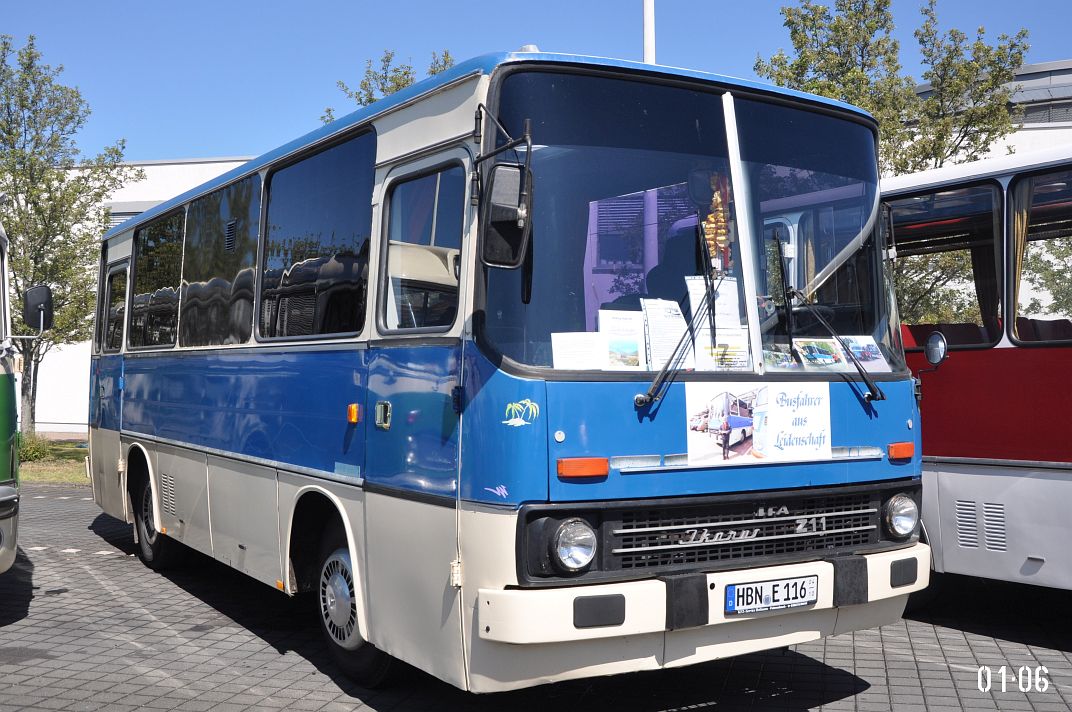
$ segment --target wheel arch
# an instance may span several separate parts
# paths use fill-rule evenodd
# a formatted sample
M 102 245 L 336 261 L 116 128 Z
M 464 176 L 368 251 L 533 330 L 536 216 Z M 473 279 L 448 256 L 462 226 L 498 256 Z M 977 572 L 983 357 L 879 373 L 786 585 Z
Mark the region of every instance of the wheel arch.
M 159 524 L 162 520 L 159 505 L 160 500 L 158 486 L 150 452 L 139 442 L 134 442 L 126 449 L 126 466 L 123 470 L 123 476 L 122 489 L 129 495 L 127 500 L 129 509 L 126 513 L 127 523 L 133 523 L 134 519 L 135 494 L 133 490 L 142 477 L 147 479 L 150 485 L 153 509 L 154 525 L 159 530 Z
M 364 572 L 364 561 L 359 552 L 356 543 L 357 539 L 343 503 L 337 496 L 321 486 L 310 484 L 301 487 L 294 496 L 295 503 L 286 525 L 283 557 L 285 592 L 290 595 L 304 591 L 315 590 L 315 583 L 319 575 L 319 547 L 322 536 L 332 522 L 332 516 L 342 525 L 356 582 L 355 589 L 358 631 L 364 640 L 368 640 L 367 613 L 365 594 L 367 581 Z

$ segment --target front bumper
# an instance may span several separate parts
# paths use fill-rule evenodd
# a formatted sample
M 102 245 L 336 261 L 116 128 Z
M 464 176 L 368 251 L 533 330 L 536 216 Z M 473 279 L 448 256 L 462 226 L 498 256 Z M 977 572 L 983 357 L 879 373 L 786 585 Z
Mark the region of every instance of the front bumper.
M 679 577 L 587 586 L 534 590 L 502 590 L 480 589 L 477 616 L 479 638 L 484 640 L 521 645 L 577 641 L 730 625 L 744 627 L 772 619 L 786 620 L 809 612 L 846 609 L 897 598 L 903 606 L 903 596 L 926 587 L 929 581 L 930 547 L 919 542 L 905 549 L 828 560 L 703 574 L 707 601 L 696 601 L 696 586 L 681 586 Z M 818 576 L 818 602 L 805 607 L 726 617 L 723 607 L 726 585 L 810 575 Z M 829 629 L 815 631 L 814 638 L 841 632 L 836 617 Z M 886 620 L 869 623 L 865 615 L 859 624 L 854 623 L 849 630 L 883 624 Z M 772 641 L 765 649 L 785 644 Z

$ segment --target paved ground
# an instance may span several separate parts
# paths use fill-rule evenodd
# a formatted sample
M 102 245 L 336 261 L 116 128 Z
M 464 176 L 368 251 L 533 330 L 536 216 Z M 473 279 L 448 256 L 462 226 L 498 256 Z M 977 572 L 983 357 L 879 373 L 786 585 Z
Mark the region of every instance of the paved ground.
M 98 512 L 87 488 L 24 486 L 19 556 L 15 569 L 0 577 L 0 709 L 126 710 L 137 709 L 218 710 L 270 709 L 471 710 L 647 710 L 669 712 L 712 709 L 949 710 L 1066 710 L 1072 703 L 1072 593 L 955 578 L 948 582 L 949 595 L 923 614 L 882 629 L 685 669 L 568 683 L 491 696 L 471 696 L 409 669 L 394 688 L 375 692 L 359 689 L 341 677 L 320 646 L 319 633 L 305 601 L 295 601 L 201 556 L 184 569 L 164 576 L 146 570 L 134 556 L 130 528 Z M 1022 693 L 1014 676 L 1021 667 L 1046 666 L 1047 690 Z M 991 667 L 991 692 L 978 691 L 979 665 Z M 1005 692 L 1001 691 L 998 668 L 1007 666 Z

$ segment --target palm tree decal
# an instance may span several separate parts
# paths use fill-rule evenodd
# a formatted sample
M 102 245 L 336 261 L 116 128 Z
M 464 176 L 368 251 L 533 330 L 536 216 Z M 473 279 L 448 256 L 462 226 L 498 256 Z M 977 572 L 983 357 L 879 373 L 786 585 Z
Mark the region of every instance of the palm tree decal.
M 538 404 L 528 399 L 524 399 L 520 401 L 510 403 L 506 406 L 505 415 L 507 419 L 501 422 L 514 427 L 518 427 L 531 424 L 534 420 L 538 418 L 540 410 Z

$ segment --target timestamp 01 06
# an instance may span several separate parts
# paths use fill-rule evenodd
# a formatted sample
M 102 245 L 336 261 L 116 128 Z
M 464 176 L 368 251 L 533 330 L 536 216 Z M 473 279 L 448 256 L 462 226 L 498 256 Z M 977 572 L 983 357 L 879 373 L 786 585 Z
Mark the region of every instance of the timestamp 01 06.
M 1028 666 L 1020 666 L 1014 670 L 1009 666 L 1002 665 L 993 672 L 989 666 L 979 666 L 977 674 L 978 689 L 985 693 L 992 690 L 1006 692 L 1013 688 L 1014 683 L 1016 689 L 1024 693 L 1033 692 L 1045 692 L 1049 689 L 1048 670 L 1045 666 L 1032 667 Z

